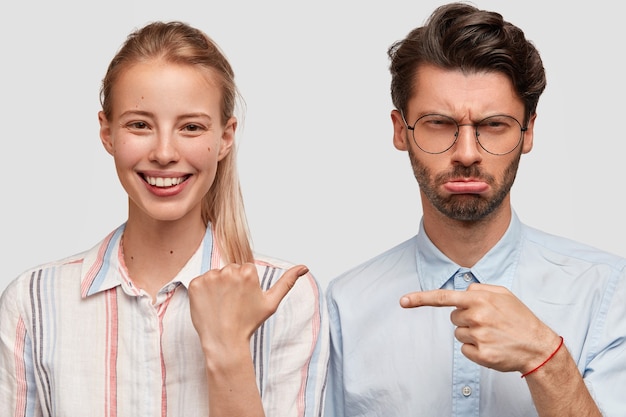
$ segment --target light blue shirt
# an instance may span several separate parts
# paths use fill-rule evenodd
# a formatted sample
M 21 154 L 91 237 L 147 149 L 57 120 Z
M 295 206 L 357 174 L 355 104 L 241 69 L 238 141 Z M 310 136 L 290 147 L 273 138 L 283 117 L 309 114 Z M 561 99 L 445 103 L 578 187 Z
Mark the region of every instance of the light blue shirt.
M 454 327 L 449 320 L 452 307 L 402 309 L 399 304 L 400 297 L 409 292 L 442 288 L 464 290 L 472 281 L 507 287 L 545 323 L 562 336 L 590 391 L 605 416 L 626 416 L 626 259 L 525 226 L 514 213 L 509 228 L 500 241 L 471 269 L 459 267 L 436 248 L 426 235 L 422 224 L 416 236 L 332 280 L 327 289 L 331 334 L 331 360 L 326 404 L 327 416 L 434 417 L 446 416 L 481 417 L 537 416 L 527 384 L 518 372 L 503 373 L 479 366 L 460 353 L 460 344 L 453 336 Z

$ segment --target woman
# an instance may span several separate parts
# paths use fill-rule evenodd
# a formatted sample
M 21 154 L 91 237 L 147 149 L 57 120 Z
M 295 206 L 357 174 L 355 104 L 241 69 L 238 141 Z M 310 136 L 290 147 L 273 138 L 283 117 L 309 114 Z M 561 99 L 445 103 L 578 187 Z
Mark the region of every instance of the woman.
M 105 149 L 113 156 L 118 176 L 128 196 L 128 220 L 95 247 L 77 255 L 28 270 L 11 283 L 4 292 L 0 304 L 0 415 L 5 416 L 250 416 L 316 416 L 320 414 L 328 355 L 327 320 L 318 284 L 303 265 L 292 266 L 276 260 L 253 256 L 235 165 L 235 105 L 238 97 L 233 71 L 216 44 L 202 32 L 181 22 L 155 22 L 131 33 L 110 64 L 101 88 L 100 136 Z

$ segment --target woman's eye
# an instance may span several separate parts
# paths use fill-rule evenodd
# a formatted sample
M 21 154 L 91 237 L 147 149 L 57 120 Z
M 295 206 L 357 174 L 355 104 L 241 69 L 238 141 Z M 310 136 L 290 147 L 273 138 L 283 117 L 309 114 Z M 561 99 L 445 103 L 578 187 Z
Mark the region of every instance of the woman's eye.
M 202 129 L 201 128 L 199 125 L 193 124 L 189 124 L 184 127 L 184 130 L 191 132 L 196 132 Z
M 128 127 L 132 129 L 136 129 L 141 130 L 146 129 L 148 126 L 145 122 L 139 121 L 135 122 L 132 122 L 127 124 Z

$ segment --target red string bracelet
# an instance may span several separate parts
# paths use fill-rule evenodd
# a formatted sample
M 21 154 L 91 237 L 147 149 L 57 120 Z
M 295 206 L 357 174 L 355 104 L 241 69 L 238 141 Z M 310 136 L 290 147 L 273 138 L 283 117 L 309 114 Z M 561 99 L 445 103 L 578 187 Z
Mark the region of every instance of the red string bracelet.
M 564 343 L 564 340 L 562 336 L 559 336 L 561 340 L 558 346 L 550 356 L 543 362 L 535 368 L 530 371 L 526 373 L 521 375 L 521 379 L 532 373 L 536 371 L 543 366 L 551 359 L 554 357 Z

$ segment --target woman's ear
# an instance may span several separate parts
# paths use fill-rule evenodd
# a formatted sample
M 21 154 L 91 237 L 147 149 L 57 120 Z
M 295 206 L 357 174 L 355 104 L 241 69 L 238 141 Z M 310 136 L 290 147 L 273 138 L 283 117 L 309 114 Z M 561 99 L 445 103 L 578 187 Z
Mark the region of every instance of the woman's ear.
M 222 160 L 231 150 L 234 144 L 236 128 L 237 128 L 237 119 L 233 115 L 227 122 L 224 128 L 220 142 L 220 147 L 218 156 L 218 160 Z
M 100 126 L 100 138 L 103 145 L 107 152 L 112 155 L 114 154 L 114 150 L 112 141 L 111 136 L 111 131 L 110 124 L 103 111 L 99 111 L 98 114 L 98 119 Z

